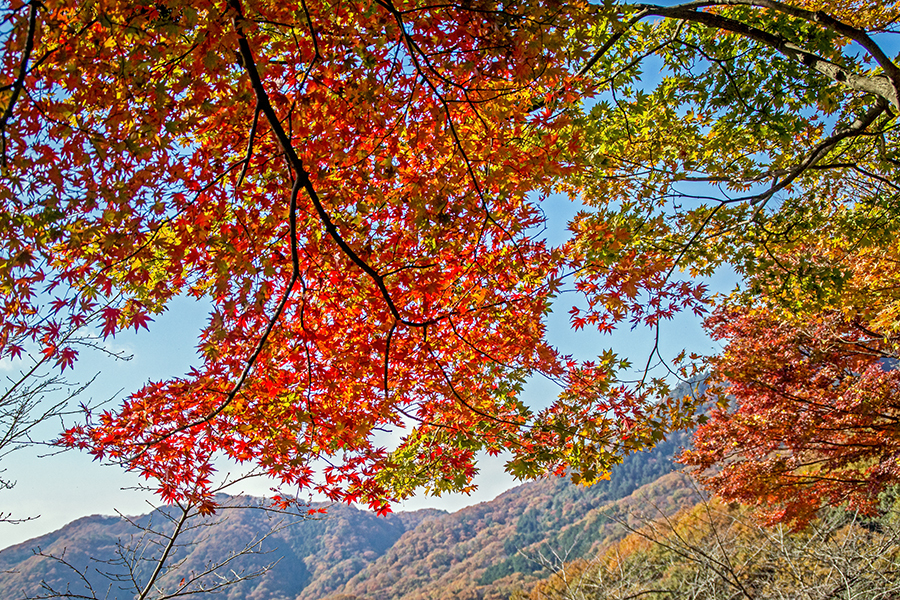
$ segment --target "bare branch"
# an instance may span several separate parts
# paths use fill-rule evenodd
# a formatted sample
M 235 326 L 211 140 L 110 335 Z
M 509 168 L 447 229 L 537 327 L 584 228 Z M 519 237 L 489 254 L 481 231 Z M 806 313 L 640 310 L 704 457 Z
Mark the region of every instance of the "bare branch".
M 168 560 L 170 554 L 189 516 L 189 507 L 181 507 L 181 515 L 176 525 L 175 529 L 169 538 L 162 555 L 159 559 L 153 572 L 143 589 L 138 596 L 138 600 L 145 600 L 155 584 Z

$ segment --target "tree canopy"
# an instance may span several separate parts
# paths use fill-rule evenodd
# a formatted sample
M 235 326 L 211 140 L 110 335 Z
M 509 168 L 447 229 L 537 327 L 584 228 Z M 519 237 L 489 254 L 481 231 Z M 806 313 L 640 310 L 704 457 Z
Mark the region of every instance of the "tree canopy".
M 569 179 L 573 189 L 593 207 L 576 218 L 579 233 L 616 225 L 624 251 L 590 235 L 574 237 L 592 266 L 577 276 L 591 310 L 575 314 L 576 321 L 607 327 L 621 317 L 652 325 L 705 292 L 689 286 L 722 268 L 733 269 L 742 279 L 736 292 L 712 297 L 706 328 L 725 347 L 718 356 L 687 360 L 682 375 L 711 374 L 701 399 L 718 405 L 683 458 L 718 495 L 760 506 L 768 520 L 807 523 L 823 504 L 845 504 L 868 511 L 876 510 L 878 494 L 896 479 L 897 362 L 896 245 L 898 187 L 897 122 L 900 73 L 888 54 L 898 15 L 898 5 L 819 3 L 787 4 L 765 1 L 685 4 L 673 7 L 637 6 L 615 45 L 601 47 L 591 68 L 607 95 L 577 122 L 588 167 Z M 662 74 L 654 88 L 638 77 L 635 66 L 652 54 Z M 609 283 L 631 279 L 629 303 L 622 304 Z M 696 279 L 679 277 L 679 269 Z
M 185 375 L 147 385 L 121 403 L 64 432 L 61 442 L 119 462 L 158 483 L 162 498 L 213 504 L 208 489 L 216 455 L 259 466 L 283 484 L 381 508 L 422 488 L 432 492 L 469 489 L 478 451 L 512 452 L 507 468 L 520 478 L 570 470 L 576 480 L 593 481 L 624 454 L 650 446 L 671 430 L 691 423 L 695 400 L 667 398 L 667 381 L 645 368 L 634 383 L 622 374 L 629 364 L 610 350 L 587 362 L 565 356 L 546 340 L 546 317 L 555 301 L 572 303 L 572 325 L 608 331 L 624 323 L 654 327 L 683 309 L 703 314 L 715 300 L 701 279 L 725 264 L 737 270 L 753 289 L 726 302 L 741 315 L 759 304 L 809 310 L 863 311 L 866 294 L 850 292 L 847 259 L 863 247 L 878 271 L 891 262 L 879 253 L 896 214 L 896 121 L 900 73 L 878 35 L 891 33 L 900 8 L 866 3 L 734 0 L 666 6 L 524 0 L 447 3 L 381 0 L 86 2 L 33 2 L 3 8 L 0 222 L 4 242 L 0 274 L 0 359 L 31 354 L 64 370 L 77 359 L 76 332 L 94 328 L 101 337 L 146 326 L 179 294 L 209 298 L 214 306 L 198 343 L 204 362 Z M 541 201 L 555 191 L 567 192 L 586 206 L 570 225 L 572 239 L 557 248 L 543 240 Z M 560 396 L 540 410 L 521 398 L 524 381 L 540 375 L 560 384 Z M 397 448 L 381 448 L 374 435 L 385 428 L 408 431 Z M 559 295 L 570 288 L 582 295 L 581 304 Z M 886 306 L 884 332 L 897 328 Z

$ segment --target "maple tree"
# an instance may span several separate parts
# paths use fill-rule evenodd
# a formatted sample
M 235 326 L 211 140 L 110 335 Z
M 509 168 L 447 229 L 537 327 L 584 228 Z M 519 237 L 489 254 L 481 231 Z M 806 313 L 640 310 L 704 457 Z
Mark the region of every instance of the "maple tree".
M 583 364 L 561 355 L 545 341 L 544 318 L 561 281 L 565 260 L 540 238 L 540 198 L 570 166 L 562 150 L 578 138 L 558 134 L 570 121 L 562 106 L 579 91 L 571 73 L 584 59 L 578 31 L 590 7 L 583 3 L 493 2 L 434 5 L 411 2 L 99 2 L 12 3 L 3 10 L 5 52 L 2 67 L 6 107 L 0 122 L 4 252 L 0 357 L 37 352 L 66 370 L 77 358 L 77 347 L 65 342 L 68 331 L 96 323 L 103 338 L 129 327 L 140 330 L 178 294 L 208 297 L 215 305 L 199 341 L 204 363 L 181 378 L 150 383 L 115 408 L 65 432 L 60 443 L 89 450 L 157 481 L 162 498 L 213 505 L 209 490 L 215 455 L 259 465 L 283 484 L 379 507 L 424 486 L 432 492 L 470 488 L 476 451 L 512 450 L 511 471 L 522 477 L 571 467 L 590 481 L 625 447 L 637 449 L 662 426 L 641 421 L 644 400 L 624 392 L 612 402 L 604 394 L 616 387 L 611 365 Z M 544 411 L 534 411 L 519 398 L 523 380 L 538 372 L 559 382 L 568 392 Z M 377 445 L 372 436 L 385 428 L 411 430 L 393 451 Z
M 895 120 L 899 107 L 900 71 L 873 35 L 890 32 L 900 10 L 897 4 L 881 6 L 853 2 L 785 3 L 764 0 L 692 3 L 667 7 L 651 5 L 616 6 L 595 26 L 606 41 L 588 63 L 600 98 L 577 122 L 576 129 L 584 141 L 578 160 L 590 166 L 573 172 L 567 180 L 571 190 L 591 206 L 572 223 L 585 266 L 577 283 L 588 298 L 589 309 L 576 311 L 575 324 L 608 329 L 622 318 L 653 325 L 703 297 L 705 290 L 688 279 L 676 280 L 680 269 L 703 279 L 728 264 L 746 279 L 778 268 L 767 247 L 784 237 L 830 236 L 848 223 L 840 212 L 860 202 L 889 216 L 897 166 Z M 642 80 L 650 56 L 661 74 L 654 88 Z
M 573 325 L 609 331 L 623 322 L 655 326 L 683 309 L 702 314 L 710 299 L 703 283 L 673 276 L 680 268 L 700 277 L 727 263 L 753 278 L 777 262 L 758 259 L 777 216 L 803 215 L 802 228 L 819 235 L 841 225 L 834 210 L 866 199 L 890 209 L 884 189 L 892 180 L 898 69 L 871 35 L 891 29 L 898 7 L 844 3 L 706 2 L 669 6 L 482 0 L 457 4 L 375 1 L 16 2 L 4 8 L 0 127 L 2 236 L 0 359 L 35 353 L 65 370 L 78 358 L 71 332 L 96 325 L 103 337 L 146 326 L 178 294 L 208 297 L 214 306 L 199 343 L 204 362 L 183 377 L 148 384 L 121 404 L 64 433 L 61 442 L 119 462 L 158 482 L 162 497 L 214 506 L 208 493 L 215 455 L 259 465 L 283 484 L 379 507 L 423 487 L 430 492 L 470 489 L 477 451 L 513 453 L 507 468 L 520 478 L 571 469 L 576 480 L 593 481 L 625 453 L 647 447 L 689 419 L 692 401 L 662 401 L 667 382 L 645 376 L 631 386 L 618 376 L 629 364 L 611 351 L 584 363 L 562 355 L 546 341 L 545 318 L 563 285 L 573 284 L 586 303 L 572 311 Z M 555 188 L 570 192 L 590 207 L 571 223 L 572 241 L 553 249 L 541 238 L 541 200 Z M 560 397 L 540 411 L 520 398 L 525 379 L 539 374 L 561 384 Z M 663 63 L 658 87 L 638 82 L 641 66 L 653 56 Z M 373 435 L 384 428 L 409 431 L 393 450 L 379 446 Z M 706 202 L 688 185 L 719 183 L 723 195 Z
M 900 372 L 897 368 L 898 352 L 896 223 L 872 229 L 882 243 L 876 244 L 861 234 L 851 240 L 830 239 L 827 246 L 781 256 L 781 265 L 794 275 L 807 263 L 841 272 L 842 285 L 807 287 L 801 277 L 742 302 L 735 299 L 718 309 L 707 322 L 714 336 L 727 344 L 721 354 L 710 361 L 712 386 L 705 393 L 720 405 L 696 432 L 693 449 L 685 453 L 681 460 L 699 469 L 702 480 L 721 497 L 757 505 L 768 521 L 787 521 L 799 526 L 809 523 L 821 506 L 842 504 L 871 514 L 877 507 L 880 493 L 897 482 L 900 471 L 897 456 L 900 410 Z M 764 289 L 772 282 L 765 281 L 758 286 Z

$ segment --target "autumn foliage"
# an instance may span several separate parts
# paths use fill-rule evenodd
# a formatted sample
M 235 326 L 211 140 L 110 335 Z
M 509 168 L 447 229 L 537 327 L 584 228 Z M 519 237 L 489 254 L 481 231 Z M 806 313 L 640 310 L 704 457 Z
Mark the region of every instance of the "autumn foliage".
M 717 363 L 728 385 L 720 391 L 724 403 L 696 433 L 693 449 L 684 456 L 687 463 L 704 469 L 720 465 L 704 479 L 724 498 L 759 505 L 770 520 L 806 523 L 820 506 L 844 504 L 869 512 L 876 507 L 879 493 L 898 479 L 898 398 L 900 375 L 892 353 L 878 348 L 885 343 L 858 323 L 847 323 L 839 315 L 823 314 L 809 322 L 787 323 L 774 318 L 771 313 L 763 310 L 748 315 L 724 311 L 712 321 L 714 335 L 729 342 Z M 728 397 L 733 398 L 734 407 L 728 406 Z
M 838 286 L 816 278 L 768 290 L 748 305 L 737 302 L 724 306 L 706 322 L 714 337 L 726 343 L 722 353 L 711 361 L 712 375 L 707 395 L 718 400 L 719 406 L 695 436 L 694 449 L 685 454 L 684 461 L 700 469 L 707 484 L 725 498 L 759 506 L 768 520 L 805 524 L 825 505 L 843 505 L 866 512 L 874 512 L 881 492 L 897 482 L 900 470 L 897 457 L 900 440 L 900 371 L 898 367 L 896 242 L 890 241 L 868 246 L 865 237 L 855 237 L 857 247 L 849 253 L 836 238 L 831 248 L 813 247 L 793 258 L 835 269 L 843 275 Z M 892 236 L 891 227 L 874 235 Z M 794 266 L 787 255 L 783 266 Z
M 852 240 L 851 232 L 883 230 L 895 220 L 896 120 L 900 71 L 873 36 L 892 30 L 898 6 L 760 1 L 661 6 L 525 0 L 429 4 L 411 0 L 224 0 L 142 2 L 12 2 L 2 9 L 0 185 L 0 360 L 31 356 L 65 370 L 78 358 L 77 332 L 88 329 L 103 338 L 146 326 L 177 296 L 206 297 L 214 307 L 198 341 L 203 361 L 184 375 L 148 384 L 123 402 L 66 431 L 59 442 L 120 463 L 157 483 L 162 498 L 212 504 L 209 487 L 216 456 L 256 466 L 290 489 L 315 489 L 335 499 L 364 501 L 379 509 L 422 488 L 430 492 L 470 489 L 477 452 L 511 452 L 508 471 L 521 478 L 569 471 L 578 481 L 594 481 L 626 453 L 652 446 L 669 430 L 691 424 L 694 399 L 667 399 L 668 383 L 648 365 L 626 384 L 629 363 L 610 350 L 587 362 L 563 355 L 546 340 L 546 317 L 562 291 L 573 291 L 572 326 L 608 332 L 623 324 L 655 328 L 682 310 L 703 314 L 713 300 L 702 278 L 727 265 L 761 290 L 826 274 L 840 298 L 843 268 L 826 262 L 796 273 L 783 266 L 824 239 Z M 727 343 L 792 347 L 791 324 L 818 325 L 756 310 L 747 302 L 719 310 L 714 332 Z M 887 398 L 890 373 L 867 358 L 847 358 L 826 348 L 783 389 L 825 382 L 833 368 L 871 376 L 856 395 L 833 401 L 859 404 L 874 389 Z M 553 190 L 567 192 L 586 207 L 570 224 L 571 240 L 555 248 L 544 240 L 542 202 Z M 521 400 L 522 386 L 533 375 L 557 382 L 561 394 L 538 409 Z M 792 301 L 820 313 L 840 338 L 865 321 L 799 296 Z M 641 81 L 641 68 L 654 55 L 660 81 Z M 394 448 L 375 441 L 383 429 L 405 434 Z M 876 432 L 858 444 L 883 444 L 887 431 Z M 853 469 L 848 454 L 827 468 Z M 876 334 L 894 335 L 893 319 Z
M 900 327 L 897 293 L 898 141 L 900 70 L 890 56 L 900 5 L 846 2 L 759 2 L 635 7 L 626 33 L 593 63 L 595 82 L 605 91 L 578 122 L 587 167 L 565 178 L 590 208 L 575 217 L 573 243 L 589 259 L 575 280 L 589 301 L 573 314 L 573 324 L 609 328 L 622 319 L 651 326 L 681 310 L 712 308 L 706 327 L 721 351 L 708 358 L 683 354 L 680 372 L 656 344 L 647 360 L 637 365 L 640 383 L 651 381 L 653 363 L 692 380 L 709 375 L 703 399 L 715 407 L 686 456 L 715 494 L 757 506 L 769 522 L 806 523 L 827 503 L 872 511 L 884 486 L 897 481 L 897 332 Z M 739 286 L 710 298 L 702 284 L 709 276 L 736 274 Z M 658 80 L 652 67 L 637 68 L 651 53 L 662 67 Z
M 241 463 L 256 463 L 283 484 L 380 507 L 423 486 L 432 491 L 469 488 L 477 451 L 513 451 L 512 471 L 522 477 L 571 467 L 591 480 L 613 459 L 617 430 L 631 431 L 629 447 L 641 448 L 641 398 L 628 393 L 610 402 L 611 367 L 561 357 L 545 340 L 544 318 L 561 282 L 565 260 L 537 234 L 545 221 L 538 204 L 555 180 L 571 169 L 563 144 L 577 144 L 577 135 L 558 136 L 570 122 L 563 107 L 577 92 L 572 74 L 584 53 L 576 42 L 587 4 L 475 2 L 454 6 L 383 2 L 99 2 L 14 3 L 3 11 L 8 33 L 3 68 L 9 108 L 2 121 L 4 266 L 2 356 L 15 357 L 32 346 L 64 370 L 73 364 L 78 348 L 66 342 L 68 331 L 93 324 L 103 337 L 146 326 L 178 294 L 210 298 L 215 306 L 198 342 L 204 362 L 182 377 L 148 384 L 115 409 L 95 414 L 60 440 L 122 464 L 157 482 L 163 498 L 210 502 L 207 492 L 216 453 Z M 538 373 L 560 382 L 564 398 L 537 414 L 519 399 L 523 379 Z M 374 431 L 410 428 L 400 447 L 389 450 L 373 442 Z
M 600 551 L 589 561 L 581 559 L 551 565 L 552 573 L 525 597 L 535 600 L 658 598 L 680 596 L 708 600 L 730 597 L 764 600 L 787 597 L 813 600 L 837 594 L 871 598 L 892 597 L 900 587 L 894 575 L 898 559 L 898 529 L 894 497 L 884 501 L 885 516 L 866 518 L 856 513 L 834 509 L 826 511 L 802 532 L 791 532 L 780 526 L 769 528 L 761 526 L 745 507 L 716 500 L 699 502 L 696 506 L 673 515 L 662 515 L 654 511 L 630 513 L 633 523 L 621 522 L 630 534 Z

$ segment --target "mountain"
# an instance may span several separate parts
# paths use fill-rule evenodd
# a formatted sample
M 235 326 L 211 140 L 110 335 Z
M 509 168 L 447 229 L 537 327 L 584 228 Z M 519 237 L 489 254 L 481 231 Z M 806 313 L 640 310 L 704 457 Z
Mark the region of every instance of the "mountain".
M 247 574 L 263 571 L 260 575 L 224 589 L 218 597 L 230 599 L 293 600 L 301 590 L 329 592 L 344 583 L 377 557 L 383 555 L 408 529 L 447 513 L 431 509 L 380 517 L 352 506 L 337 505 L 328 508 L 328 514 L 314 518 L 292 517 L 278 518 L 258 508 L 262 503 L 242 498 L 232 500 L 215 518 L 190 521 L 169 563 L 181 561 L 178 568 L 162 580 L 163 588 L 171 588 L 189 573 L 204 573 L 211 563 L 220 562 L 245 548 L 249 551 L 231 561 L 223 571 Z M 42 581 L 53 590 L 112 599 L 132 599 L 135 591 L 130 575 L 133 570 L 138 581 L 148 580 L 165 539 L 151 532 L 172 532 L 179 513 L 169 507 L 143 516 L 130 518 L 95 516 L 79 519 L 54 532 L 0 551 L 0 598 L 11 600 L 40 594 Z M 86 583 L 77 573 L 89 574 Z
M 686 440 L 679 434 L 650 452 L 632 455 L 613 471 L 611 479 L 588 487 L 573 485 L 565 479 L 549 478 L 522 484 L 491 501 L 450 513 L 431 509 L 379 517 L 351 506 L 330 506 L 322 518 L 279 521 L 248 498 L 229 500 L 245 508 L 225 509 L 209 521 L 190 521 L 169 563 L 178 567 L 159 580 L 161 588 L 169 591 L 206 571 L 212 563 L 228 561 L 218 575 L 253 577 L 223 588 L 217 597 L 230 600 L 447 599 L 491 600 L 508 597 L 515 590 L 525 590 L 546 573 L 547 564 L 586 556 L 623 535 L 614 518 L 627 518 L 630 511 L 660 508 L 668 511 L 693 504 L 696 499 L 686 477 L 672 472 L 671 457 Z M 157 534 L 172 531 L 180 514 L 172 507 L 133 518 L 95 516 L 79 519 L 57 531 L 0 551 L 0 597 L 11 600 L 37 595 L 50 589 L 91 597 L 117 599 L 134 598 L 134 582 L 147 581 L 165 540 Z M 200 579 L 208 587 L 219 583 L 215 572 Z
M 606 502 L 603 494 L 575 486 L 562 479 L 550 479 L 528 484 L 507 492 L 496 499 L 425 523 L 405 534 L 383 555 L 354 577 L 332 597 L 395 600 L 435 600 L 442 599 L 489 600 L 507 598 L 513 591 L 525 589 L 544 576 L 548 565 L 588 555 L 622 534 L 609 514 L 624 515 L 653 503 L 676 501 L 675 508 L 681 508 L 697 501 L 690 495 L 686 477 L 677 473 L 670 473 L 616 502 Z M 297 600 L 315 600 L 319 598 L 303 593 Z

